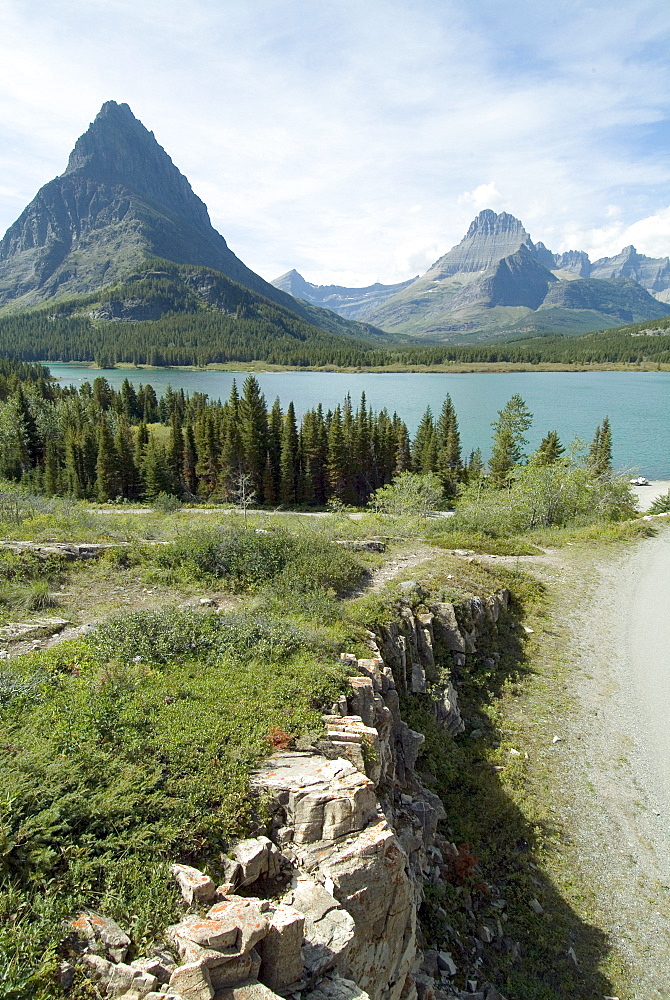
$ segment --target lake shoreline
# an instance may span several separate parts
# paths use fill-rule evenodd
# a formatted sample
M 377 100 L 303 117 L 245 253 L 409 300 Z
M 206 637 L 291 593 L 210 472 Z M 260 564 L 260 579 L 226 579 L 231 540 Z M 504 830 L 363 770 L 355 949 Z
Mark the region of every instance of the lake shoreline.
M 41 360 L 37 363 L 47 366 L 66 364 L 97 372 L 114 371 L 164 371 L 213 372 L 218 371 L 248 373 L 317 372 L 351 374 L 428 374 L 432 373 L 447 374 L 464 374 L 507 373 L 516 374 L 538 372 L 625 372 L 645 372 L 670 371 L 670 364 L 653 363 L 608 365 L 604 364 L 560 364 L 540 363 L 536 364 L 503 362 L 489 363 L 450 363 L 439 365 L 404 365 L 343 367 L 331 365 L 319 366 L 298 366 L 274 365 L 262 362 L 233 362 L 201 366 L 161 366 L 139 365 L 123 362 L 117 364 L 112 368 L 101 368 L 91 362 Z
M 168 390 L 202 394 L 225 403 L 235 381 L 240 391 L 247 376 L 255 376 L 269 407 L 276 397 L 284 408 L 292 400 L 297 420 L 308 410 L 321 405 L 324 411 L 333 410 L 350 396 L 354 408 L 364 393 L 367 410 L 396 412 L 414 434 L 429 407 L 436 419 L 448 394 L 456 411 L 463 455 L 467 456 L 477 447 L 488 461 L 493 423 L 512 395 L 521 394 L 534 419 L 528 434 L 527 454 L 539 446 L 544 434 L 555 428 L 565 448 L 576 438 L 585 449 L 604 417 L 609 416 L 613 434 L 613 464 L 629 479 L 640 475 L 651 480 L 670 479 L 670 445 L 666 433 L 670 418 L 670 371 L 610 371 L 606 370 L 558 371 L 508 370 L 460 373 L 451 366 L 446 371 L 378 372 L 318 370 L 232 366 L 228 369 L 136 368 L 95 369 L 86 365 L 51 362 L 51 375 L 75 387 L 102 377 L 118 391 L 126 379 L 135 386 L 150 384 L 159 397 Z

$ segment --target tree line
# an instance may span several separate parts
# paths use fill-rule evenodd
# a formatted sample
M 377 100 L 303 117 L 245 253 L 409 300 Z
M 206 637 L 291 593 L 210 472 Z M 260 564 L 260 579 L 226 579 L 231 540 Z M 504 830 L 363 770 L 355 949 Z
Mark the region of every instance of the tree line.
M 455 363 L 554 363 L 607 364 L 670 363 L 670 327 L 667 320 L 575 337 L 551 335 L 493 344 L 447 345 L 379 344 L 379 338 L 367 341 L 330 333 L 267 301 L 227 303 L 231 311 L 194 305 L 188 296 L 173 300 L 169 289 L 143 298 L 140 308 L 150 315 L 154 307 L 160 314 L 158 318 L 130 319 L 121 314 L 117 319 L 105 319 L 108 310 L 125 305 L 99 293 L 97 306 L 86 297 L 34 310 L 0 317 L 0 346 L 5 356 L 26 361 L 94 362 L 103 368 L 123 363 L 157 366 L 198 366 L 259 360 L 271 364 L 295 367 L 354 367 L 431 366 Z M 90 306 L 88 315 L 80 311 Z
M 311 408 L 298 421 L 292 401 L 284 411 L 278 398 L 269 406 L 254 375 L 247 376 L 240 392 L 234 380 L 227 401 L 213 401 L 205 394 L 167 388 L 160 399 L 150 384 L 134 387 L 127 378 L 117 391 L 101 376 L 76 388 L 55 384 L 44 366 L 0 359 L 0 476 L 44 492 L 106 501 L 119 499 L 151 500 L 164 493 L 186 500 L 242 501 L 246 505 L 322 506 L 331 501 L 364 507 L 374 492 L 407 472 L 434 476 L 446 500 L 455 497 L 462 485 L 486 475 L 491 486 L 507 487 L 516 467 L 524 461 L 525 432 L 533 419 L 520 395 L 513 396 L 494 421 L 492 454 L 487 468 L 478 449 L 463 457 L 456 410 L 448 394 L 437 416 L 428 406 L 412 439 L 402 418 L 383 409 L 376 413 L 368 407 L 364 392 L 355 408 L 349 395 L 333 409 Z M 611 468 L 611 430 L 606 417 L 590 446 L 589 463 L 598 475 Z M 565 451 L 555 431 L 548 432 L 534 456 L 541 465 L 557 462 Z
M 365 505 L 373 492 L 404 471 L 432 472 L 440 477 L 447 495 L 454 494 L 458 481 L 468 473 L 462 465 L 458 427 L 454 408 L 448 396 L 437 421 L 428 410 L 413 441 L 403 420 L 383 409 L 377 414 L 368 407 L 364 393 L 355 408 L 349 396 L 331 411 L 319 405 L 297 419 L 292 401 L 284 411 L 278 398 L 269 407 L 255 376 L 247 377 L 240 393 L 235 382 L 225 403 L 210 400 L 205 394 L 168 390 L 159 398 L 150 384 L 136 388 L 126 379 L 117 391 L 102 376 L 77 388 L 56 386 L 42 366 L 18 365 L 15 373 L 0 377 L 0 476 L 52 494 L 65 494 L 104 501 L 120 498 L 143 500 L 167 493 L 186 499 L 233 501 L 241 490 L 257 504 L 322 506 L 332 499 L 344 504 Z

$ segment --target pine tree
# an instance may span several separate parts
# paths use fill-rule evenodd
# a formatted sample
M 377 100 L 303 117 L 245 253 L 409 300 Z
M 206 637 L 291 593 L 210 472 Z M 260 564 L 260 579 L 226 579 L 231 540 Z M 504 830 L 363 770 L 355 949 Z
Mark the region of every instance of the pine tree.
M 171 473 L 169 457 L 165 448 L 159 445 L 154 435 L 152 434 L 147 445 L 141 472 L 144 486 L 144 496 L 151 501 L 161 493 L 169 493 L 171 484 Z
M 300 435 L 301 451 L 303 466 L 303 498 L 306 503 L 320 505 L 325 505 L 328 494 L 328 472 L 327 468 L 328 454 L 328 438 L 321 403 L 315 410 L 308 411 L 303 418 Z
M 612 439 L 610 422 L 608 417 L 605 417 L 601 425 L 597 427 L 594 438 L 589 447 L 588 460 L 589 466 L 596 475 L 604 475 L 612 470 Z
M 348 502 L 348 483 L 347 450 L 343 429 L 342 414 L 339 404 L 332 415 L 328 436 L 328 452 L 327 463 L 329 494 L 342 502 Z
M 268 426 L 266 402 L 256 378 L 251 375 L 245 380 L 239 409 L 240 417 L 240 432 L 244 449 L 246 471 L 251 476 L 253 489 L 259 503 L 263 503 L 263 483 L 268 443 Z
M 470 454 L 467 465 L 467 477 L 468 481 L 475 481 L 481 478 L 485 470 L 485 466 L 482 455 L 481 450 L 476 447 Z
M 356 413 L 353 430 L 352 453 L 352 462 L 354 473 L 354 490 L 357 504 L 364 505 L 367 501 L 371 492 L 372 454 L 372 447 L 371 434 L 365 394 L 363 391 L 359 407 Z
M 290 402 L 287 409 L 282 432 L 280 472 L 280 499 L 282 504 L 290 507 L 300 502 L 299 489 L 300 458 L 299 453 L 299 441 L 295 419 L 294 403 Z
M 66 493 L 78 498 L 84 497 L 86 493 L 81 450 L 77 441 L 74 428 L 68 427 L 65 433 L 65 464 L 63 476 L 63 482 Z
M 139 425 L 135 436 L 134 457 L 134 463 L 137 470 L 141 470 L 147 445 L 149 440 L 149 432 L 146 424 L 143 420 Z
M 184 434 L 183 461 L 182 468 L 182 480 L 185 489 L 191 497 L 195 497 L 197 490 L 197 479 L 196 472 L 197 456 L 195 440 L 192 424 L 187 424 Z
M 431 407 L 428 406 L 422 418 L 412 445 L 412 465 L 415 472 L 426 474 L 436 471 L 438 450 L 433 417 Z
M 393 474 L 396 476 L 405 471 L 410 471 L 412 464 L 410 439 L 407 428 L 403 421 L 394 414 L 394 437 L 395 445 Z
M 555 463 L 565 453 L 565 449 L 561 443 L 557 431 L 555 430 L 549 432 L 542 440 L 533 458 L 537 465 L 550 465 Z
M 501 487 L 508 485 L 511 480 L 511 470 L 524 459 L 523 448 L 528 442 L 524 435 L 532 423 L 532 416 L 521 396 L 516 393 L 498 413 L 498 420 L 493 423 L 494 432 L 492 454 L 489 467 L 494 485 Z
M 96 472 L 95 488 L 97 499 L 103 502 L 115 499 L 119 495 L 120 487 L 117 457 L 114 445 L 114 441 L 107 418 L 101 412 L 98 429 Z
M 120 494 L 128 498 L 134 498 L 138 495 L 139 483 L 139 474 L 133 457 L 133 436 L 131 427 L 124 412 L 122 412 L 117 419 L 114 437 L 114 445 L 116 455 Z
M 266 503 L 274 504 L 279 501 L 280 490 L 281 443 L 283 424 L 283 415 L 280 404 L 279 398 L 276 398 L 269 416 L 268 423 L 267 452 L 266 469 L 264 475 L 264 487 L 263 494 Z
M 443 487 L 447 496 L 454 496 L 456 492 L 462 467 L 460 439 L 456 414 L 451 398 L 447 394 L 436 427 L 437 455 L 437 473 L 443 483 Z
M 173 409 L 170 419 L 169 461 L 172 483 L 172 487 L 171 491 L 176 495 L 180 495 L 183 491 L 182 478 L 182 471 L 184 460 L 184 437 L 178 413 Z

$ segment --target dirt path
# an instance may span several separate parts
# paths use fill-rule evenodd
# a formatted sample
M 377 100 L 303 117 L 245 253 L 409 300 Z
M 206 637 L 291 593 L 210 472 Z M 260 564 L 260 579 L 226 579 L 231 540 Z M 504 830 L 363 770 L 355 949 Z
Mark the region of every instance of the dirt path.
M 584 553 L 570 559 L 562 604 L 556 609 L 555 622 L 565 638 L 559 654 L 568 660 L 564 685 L 574 697 L 574 711 L 554 715 L 550 723 L 560 734 L 562 739 L 538 757 L 538 765 L 555 796 L 552 809 L 566 833 L 565 842 L 576 866 L 594 892 L 597 923 L 608 933 L 613 948 L 627 970 L 631 988 L 620 1000 L 667 1000 L 670 996 L 670 529 L 659 526 L 659 535 L 626 548 L 613 557 L 600 556 L 593 561 Z M 561 700 L 558 685 L 553 693 L 557 703 Z

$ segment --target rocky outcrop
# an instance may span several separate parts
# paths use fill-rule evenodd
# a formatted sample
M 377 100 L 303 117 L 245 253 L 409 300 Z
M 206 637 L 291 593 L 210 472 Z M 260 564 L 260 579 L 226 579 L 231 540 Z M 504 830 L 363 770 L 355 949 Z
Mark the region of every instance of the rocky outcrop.
M 184 864 L 171 867 L 189 912 L 167 931 L 166 949 L 128 963 L 130 941 L 114 923 L 88 911 L 76 916 L 68 930 L 101 994 L 110 997 L 186 1000 L 270 1000 L 289 996 L 301 1000 L 441 1000 L 468 995 L 493 1000 L 501 995 L 491 986 L 465 994 L 454 987 L 455 976 L 463 973 L 449 951 L 425 948 L 418 917 L 426 887 L 475 864 L 467 849 L 449 842 L 438 829 L 446 814 L 441 800 L 424 786 L 416 767 L 424 737 L 400 717 L 400 696 L 420 695 L 432 702 L 437 723 L 453 734 L 463 730 L 456 688 L 468 656 L 477 656 L 479 643 L 495 634 L 499 617 L 509 609 L 507 590 L 463 602 L 458 608 L 445 601 L 429 601 L 414 581 L 407 581 L 398 614 L 369 634 L 370 657 L 342 654 L 350 672 L 349 689 L 323 717 L 324 732 L 308 750 L 278 752 L 253 773 L 252 787 L 263 807 L 263 833 L 235 844 L 223 863 L 224 881 L 217 887 L 210 876 Z M 503 935 L 500 920 L 480 926 L 471 952 L 477 962 L 480 949 Z

